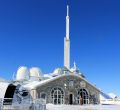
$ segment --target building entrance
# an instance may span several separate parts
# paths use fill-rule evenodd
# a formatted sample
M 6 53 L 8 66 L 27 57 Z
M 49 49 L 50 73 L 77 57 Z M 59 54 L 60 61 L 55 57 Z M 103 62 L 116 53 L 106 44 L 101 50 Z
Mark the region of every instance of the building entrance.
M 69 104 L 71 104 L 72 106 L 73 102 L 73 94 L 70 94 L 69 97 Z

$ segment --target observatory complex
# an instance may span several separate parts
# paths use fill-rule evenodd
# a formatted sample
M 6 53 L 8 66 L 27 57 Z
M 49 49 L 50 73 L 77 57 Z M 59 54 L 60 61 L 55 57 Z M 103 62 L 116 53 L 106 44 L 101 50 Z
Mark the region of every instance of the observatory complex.
M 66 25 L 66 35 L 64 38 L 64 64 L 63 68 L 58 68 L 54 70 L 51 74 L 43 74 L 41 70 L 40 69 L 36 67 L 28 68 L 23 66 L 23 67 L 18 68 L 17 72 L 16 73 L 16 78 L 15 80 L 10 82 L 11 84 L 6 85 L 5 89 L 4 90 L 4 94 L 1 94 L 1 92 L 0 92 L 1 98 L 9 98 L 13 99 L 9 101 L 12 105 L 12 101 L 15 100 L 20 104 L 21 104 L 23 99 L 29 99 L 36 100 L 41 98 L 45 100 L 47 102 L 45 103 L 60 104 L 73 104 L 77 105 L 90 104 L 99 104 L 100 102 L 99 96 L 100 92 L 100 90 L 95 86 L 88 82 L 85 77 L 80 71 L 78 67 L 77 68 L 75 62 L 73 67 L 70 67 L 70 44 L 69 25 L 69 18 L 70 20 L 69 13 L 69 6 L 67 6 Z M 23 93 L 21 94 L 16 94 L 19 93 L 15 91 L 20 91 Z M 11 94 L 11 95 L 9 94 L 10 92 Z

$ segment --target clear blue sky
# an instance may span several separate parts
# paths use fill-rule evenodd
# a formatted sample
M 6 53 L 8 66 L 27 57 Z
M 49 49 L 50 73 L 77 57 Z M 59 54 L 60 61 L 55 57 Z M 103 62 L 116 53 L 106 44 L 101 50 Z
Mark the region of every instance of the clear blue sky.
M 55 68 L 63 66 L 63 44 L 65 33 L 65 27 L 66 5 L 66 0 L 0 0 L 0 77 L 7 79 L 11 79 L 13 73 L 15 73 L 18 67 L 24 65 L 29 67 L 36 66 L 40 67 L 44 73 L 52 72 Z M 120 82 L 120 0 L 70 0 L 70 28 L 71 50 L 71 66 L 75 60 L 81 72 L 83 72 L 88 80 L 94 84 L 99 88 L 106 92 L 113 92 L 120 95 L 120 90 L 119 86 Z

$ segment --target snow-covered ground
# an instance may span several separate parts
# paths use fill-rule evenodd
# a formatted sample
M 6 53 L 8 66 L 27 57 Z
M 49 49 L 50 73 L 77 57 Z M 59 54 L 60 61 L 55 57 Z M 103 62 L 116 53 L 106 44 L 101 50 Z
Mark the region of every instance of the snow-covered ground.
M 47 106 L 47 110 L 120 110 L 120 105 L 86 105 L 82 106 L 76 105 L 57 105 L 47 104 L 46 108 Z

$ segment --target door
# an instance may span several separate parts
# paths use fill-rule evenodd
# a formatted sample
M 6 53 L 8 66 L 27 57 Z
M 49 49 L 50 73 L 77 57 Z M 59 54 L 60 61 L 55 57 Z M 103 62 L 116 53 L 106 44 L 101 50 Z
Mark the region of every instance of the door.
M 69 97 L 69 104 L 71 104 L 72 106 L 73 102 L 73 94 L 70 94 Z

